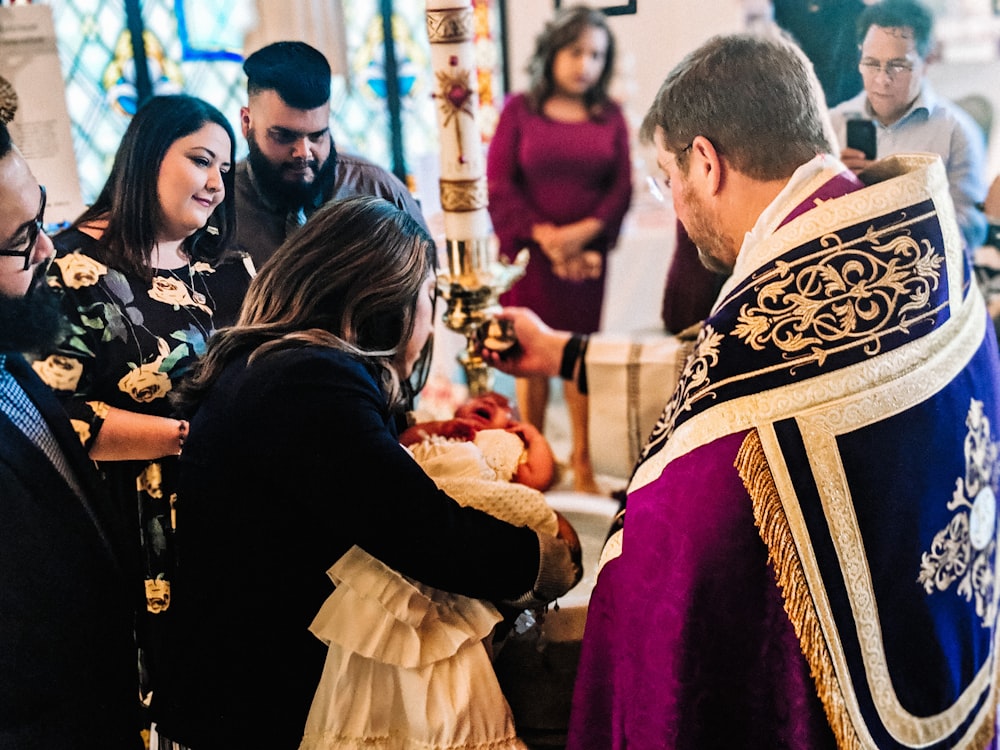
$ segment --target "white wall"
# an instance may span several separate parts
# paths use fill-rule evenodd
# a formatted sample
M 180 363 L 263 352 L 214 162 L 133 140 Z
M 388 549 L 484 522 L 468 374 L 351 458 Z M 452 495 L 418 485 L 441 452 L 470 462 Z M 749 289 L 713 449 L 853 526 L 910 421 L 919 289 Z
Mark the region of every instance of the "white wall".
M 743 0 L 636 0 L 637 13 L 633 15 L 609 16 L 609 24 L 615 36 L 619 53 L 615 79 L 612 86 L 616 99 L 623 102 L 627 113 L 641 120 L 665 76 L 684 55 L 715 34 L 732 32 L 742 29 L 745 11 Z M 524 69 L 533 50 L 535 37 L 555 11 L 552 0 L 507 0 L 509 83 L 510 91 L 520 91 L 526 87 L 527 77 Z M 590 4 L 599 7 L 602 0 L 594 0 Z M 613 0 L 606 0 L 608 5 L 618 4 Z

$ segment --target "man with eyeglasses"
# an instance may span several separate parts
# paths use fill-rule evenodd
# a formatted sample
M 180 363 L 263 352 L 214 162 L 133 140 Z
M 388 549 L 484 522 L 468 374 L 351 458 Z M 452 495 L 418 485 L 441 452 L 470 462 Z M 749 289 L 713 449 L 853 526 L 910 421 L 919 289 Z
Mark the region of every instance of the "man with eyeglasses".
M 62 324 L 57 296 L 47 284 L 45 273 L 55 250 L 42 228 L 46 196 L 0 120 L 0 645 L 0 750 L 141 748 L 136 644 L 134 638 L 135 615 L 142 593 L 129 534 L 104 496 L 94 470 L 62 408 L 19 353 L 38 351 L 51 345 Z
M 976 206 L 985 196 L 985 144 L 982 131 L 967 113 L 937 95 L 925 78 L 933 43 L 933 15 L 929 9 L 916 0 L 884 0 L 866 8 L 858 18 L 857 29 L 864 91 L 831 110 L 831 117 L 841 150 L 840 159 L 855 172 L 859 172 L 871 163 L 859 149 L 847 147 L 847 120 L 865 119 L 874 121 L 878 159 L 898 153 L 927 152 L 939 154 L 944 163 L 960 229 L 969 255 L 983 243 L 986 233 L 986 219 Z
M 359 156 L 337 152 L 330 130 L 331 67 L 321 52 L 301 41 L 275 42 L 251 54 L 244 63 L 248 92 L 248 104 L 241 109 L 241 126 L 249 147 L 249 156 L 236 166 L 237 245 L 250 254 L 257 268 L 267 260 L 286 238 L 326 202 L 356 195 L 373 195 L 385 198 L 427 226 L 419 207 L 407 188 L 392 173 Z

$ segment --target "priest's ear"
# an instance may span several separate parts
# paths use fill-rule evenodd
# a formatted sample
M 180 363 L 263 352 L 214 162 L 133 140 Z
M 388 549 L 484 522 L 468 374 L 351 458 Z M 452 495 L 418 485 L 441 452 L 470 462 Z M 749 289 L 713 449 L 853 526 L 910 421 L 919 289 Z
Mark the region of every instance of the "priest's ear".
M 690 182 L 696 179 L 700 181 L 705 180 L 702 184 L 708 190 L 710 195 L 715 195 L 721 187 L 723 178 L 723 158 L 710 139 L 700 135 L 693 139 L 687 161 L 688 161 L 687 180 Z

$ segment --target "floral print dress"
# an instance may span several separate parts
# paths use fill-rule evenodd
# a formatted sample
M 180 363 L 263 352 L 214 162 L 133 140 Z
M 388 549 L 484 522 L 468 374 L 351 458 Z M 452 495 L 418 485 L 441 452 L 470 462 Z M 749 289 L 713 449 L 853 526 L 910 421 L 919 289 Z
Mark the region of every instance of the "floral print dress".
M 205 350 L 207 339 L 216 328 L 234 323 L 254 269 L 247 256 L 215 266 L 200 261 L 178 269 L 157 269 L 151 282 L 117 270 L 96 259 L 96 240 L 77 230 L 69 230 L 53 238 L 58 252 L 49 272 L 49 284 L 61 289 L 67 325 L 61 340 L 48 356 L 33 363 L 34 370 L 59 396 L 84 447 L 89 449 L 99 433 L 110 407 L 169 418 L 173 414 L 168 395 Z M 155 614 L 166 610 L 170 603 L 170 574 L 173 564 L 172 536 L 177 464 L 175 456 L 148 461 L 103 461 L 98 464 L 119 512 L 133 519 L 141 544 L 148 612 Z

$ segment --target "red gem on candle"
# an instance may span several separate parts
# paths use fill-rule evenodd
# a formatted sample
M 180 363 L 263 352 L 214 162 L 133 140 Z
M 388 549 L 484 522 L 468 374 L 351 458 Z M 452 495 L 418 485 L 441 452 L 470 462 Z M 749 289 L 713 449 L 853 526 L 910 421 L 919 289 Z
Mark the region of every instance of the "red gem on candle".
M 451 55 L 449 58 L 449 64 L 452 66 L 456 66 L 458 63 L 458 56 L 456 55 Z
M 450 103 L 457 109 L 461 108 L 468 99 L 471 93 L 465 86 L 458 84 L 453 84 L 449 89 L 446 95 Z

